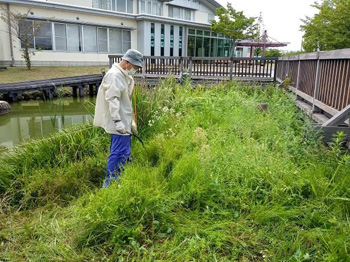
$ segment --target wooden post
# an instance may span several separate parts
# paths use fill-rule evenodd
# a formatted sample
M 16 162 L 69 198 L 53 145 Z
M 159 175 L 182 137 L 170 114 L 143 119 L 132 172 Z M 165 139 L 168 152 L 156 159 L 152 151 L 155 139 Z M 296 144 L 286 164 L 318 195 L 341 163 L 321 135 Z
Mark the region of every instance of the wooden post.
M 147 64 L 148 58 L 147 59 L 146 57 L 144 62 L 146 63 L 143 64 L 142 71 L 142 78 L 145 78 L 146 76 L 146 69 L 148 62 Z
M 277 76 L 278 63 L 278 59 L 276 59 L 275 62 L 274 71 L 274 75 L 273 80 L 275 84 Z
M 313 113 L 315 109 L 315 103 L 316 97 L 318 94 L 319 78 L 320 65 L 319 52 L 317 52 L 317 62 L 316 73 L 315 84 L 313 96 L 312 111 Z
M 233 57 L 231 57 L 230 60 L 230 80 L 232 80 L 233 76 Z
M 75 85 L 73 88 L 73 97 L 76 98 L 77 96 L 77 88 Z
M 89 95 L 91 98 L 94 94 L 94 88 L 92 84 L 87 85 L 89 86 Z
M 84 86 L 83 85 L 79 85 L 78 89 L 79 87 L 79 97 L 84 97 Z
M 296 90 L 300 89 L 299 88 L 300 78 L 300 63 L 301 65 L 300 55 L 298 55 L 298 66 L 297 75 L 296 86 Z
M 109 56 L 109 68 L 111 68 L 113 64 L 113 59 L 114 61 L 113 57 Z
M 192 57 L 189 57 L 189 77 L 192 78 L 192 72 L 193 64 Z

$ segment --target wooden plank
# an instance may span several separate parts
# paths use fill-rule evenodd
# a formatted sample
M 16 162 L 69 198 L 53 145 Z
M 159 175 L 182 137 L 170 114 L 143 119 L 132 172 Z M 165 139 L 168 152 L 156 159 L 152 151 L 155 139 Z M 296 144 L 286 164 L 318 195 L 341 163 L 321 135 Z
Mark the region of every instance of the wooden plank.
M 334 126 L 342 124 L 344 121 L 350 118 L 350 105 L 349 105 L 342 110 L 333 116 L 333 117 L 323 124 L 323 126 Z
M 322 126 L 320 127 L 322 132 L 321 134 L 324 136 L 324 141 L 327 142 L 331 142 L 333 139 L 333 134 L 335 134 L 338 132 L 342 132 L 346 134 L 348 140 L 349 138 L 350 140 L 350 128 L 348 127 L 329 126 L 328 126 Z
M 331 115 L 334 115 L 338 113 L 339 111 L 335 109 L 330 107 L 323 103 L 317 100 L 315 100 L 315 106 L 317 106 L 317 107 Z M 289 86 L 289 90 L 290 90 L 295 93 L 302 98 L 310 103 L 314 102 L 313 101 L 313 98 L 305 93 L 299 90 L 296 90 L 296 88 L 291 86 Z

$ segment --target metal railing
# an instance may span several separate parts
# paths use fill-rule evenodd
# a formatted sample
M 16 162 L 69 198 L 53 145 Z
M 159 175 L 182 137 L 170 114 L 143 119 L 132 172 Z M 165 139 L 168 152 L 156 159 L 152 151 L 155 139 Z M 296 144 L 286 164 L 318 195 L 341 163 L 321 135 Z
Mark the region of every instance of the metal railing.
M 312 103 L 312 108 L 318 107 L 333 115 L 333 112 L 340 111 L 350 104 L 350 49 L 344 49 L 340 50 L 328 51 L 303 54 L 297 56 L 285 57 L 280 58 L 278 62 L 277 76 L 278 80 L 283 81 L 289 78 L 290 80 L 290 85 L 295 88 L 295 91 L 305 99 Z
M 138 71 L 138 76 L 149 77 L 159 77 L 173 75 L 176 77 L 181 77 L 186 73 L 190 78 L 199 79 L 207 79 L 205 78 L 228 80 L 236 79 L 265 80 L 276 81 L 276 76 L 277 58 L 230 58 L 216 57 L 210 58 L 188 57 L 176 57 L 144 56 L 144 67 Z M 120 62 L 122 55 L 109 55 L 109 63 L 110 67 L 116 62 Z

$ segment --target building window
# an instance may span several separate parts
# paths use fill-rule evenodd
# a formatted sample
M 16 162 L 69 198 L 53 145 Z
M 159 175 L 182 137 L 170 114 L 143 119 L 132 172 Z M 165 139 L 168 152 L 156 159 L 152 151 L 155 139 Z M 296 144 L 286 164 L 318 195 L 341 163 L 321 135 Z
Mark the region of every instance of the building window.
M 193 29 L 188 29 L 188 56 L 209 57 L 230 57 L 230 49 L 232 46 L 232 40 L 226 37 L 222 34 L 218 34 L 213 32 Z
M 127 50 L 131 48 L 131 35 L 130 31 L 126 31 L 118 29 L 110 29 L 109 32 L 109 47 L 110 53 L 117 54 L 125 53 Z
M 183 27 L 179 27 L 179 56 L 182 56 L 182 50 L 183 34 Z
M 168 14 L 169 17 L 179 19 L 189 20 L 193 20 L 194 15 L 191 14 L 194 13 L 191 9 L 184 8 L 175 6 L 169 5 Z
M 165 28 L 164 24 L 161 24 L 161 35 L 160 50 L 161 56 L 164 56 L 164 40 Z
M 43 50 L 49 50 L 75 52 L 82 52 L 115 53 L 120 54 L 125 52 L 131 48 L 131 32 L 127 30 L 117 29 L 111 29 L 111 28 L 72 24 L 58 23 L 50 23 L 38 21 L 32 21 L 28 20 L 20 24 L 20 35 L 28 35 L 30 42 L 29 48 L 35 48 Z M 37 27 L 36 36 L 33 37 L 33 32 Z M 21 47 L 24 48 L 24 43 L 21 43 Z
M 92 0 L 92 7 L 94 8 L 107 10 L 111 10 L 120 12 L 124 12 L 133 13 L 133 0 Z
M 107 28 L 98 28 L 98 52 L 103 53 L 107 53 L 108 51 L 108 41 Z
M 174 50 L 174 26 L 171 26 L 170 29 L 170 56 L 173 56 Z
M 115 54 L 121 54 L 123 49 L 122 48 L 122 30 L 116 29 L 110 29 L 109 32 L 109 45 L 110 53 Z
M 34 27 L 34 21 L 22 20 L 19 23 L 19 33 L 21 41 L 21 48 L 24 48 L 26 43 L 29 45 L 28 48 L 34 48 L 34 37 L 35 33 L 34 33 L 36 29 Z
M 82 50 L 82 43 L 81 30 L 81 26 L 79 25 L 73 25 L 67 24 L 67 36 L 68 40 L 67 43 L 67 47 L 68 51 L 77 52 L 83 51 Z
M 66 29 L 66 25 L 64 24 L 59 24 L 55 23 L 54 25 L 55 31 L 55 50 L 60 51 L 66 51 L 67 49 L 67 40 Z
M 131 32 L 129 31 L 123 31 L 123 46 L 122 50 L 124 54 L 128 49 L 132 48 L 131 47 Z
M 95 8 L 109 10 L 111 10 L 111 0 L 92 0 L 92 7 Z
M 34 24 L 40 27 L 39 28 L 38 34 L 35 35 L 35 47 L 36 49 L 45 50 L 52 50 L 52 24 L 50 23 L 39 21 L 35 21 Z
M 155 54 L 155 24 L 153 23 L 151 23 L 151 56 L 154 56 Z
M 97 28 L 93 26 L 83 26 L 83 31 L 84 47 L 84 51 L 87 52 L 97 52 Z
M 140 0 L 139 3 L 139 7 L 140 13 L 150 14 L 153 15 L 162 16 L 163 14 L 163 5 L 162 3 L 158 1 L 146 0 Z

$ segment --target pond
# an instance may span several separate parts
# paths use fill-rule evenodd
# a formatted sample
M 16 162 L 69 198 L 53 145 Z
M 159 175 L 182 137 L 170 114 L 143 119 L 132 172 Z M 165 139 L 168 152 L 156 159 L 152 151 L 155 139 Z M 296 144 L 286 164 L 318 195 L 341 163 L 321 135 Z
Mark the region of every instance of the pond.
M 95 98 L 86 97 L 84 98 L 62 98 L 51 101 L 34 100 L 15 103 L 11 103 L 12 111 L 10 114 L 0 116 L 0 148 L 10 148 L 23 142 L 30 138 L 41 138 L 53 133 L 61 131 L 63 127 L 75 124 L 85 123 L 91 121 L 92 121 L 93 103 Z

